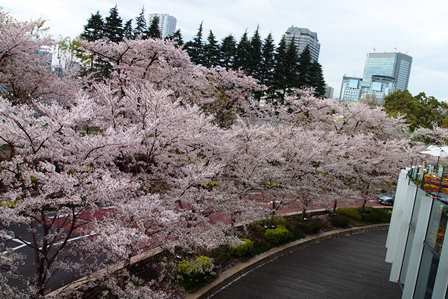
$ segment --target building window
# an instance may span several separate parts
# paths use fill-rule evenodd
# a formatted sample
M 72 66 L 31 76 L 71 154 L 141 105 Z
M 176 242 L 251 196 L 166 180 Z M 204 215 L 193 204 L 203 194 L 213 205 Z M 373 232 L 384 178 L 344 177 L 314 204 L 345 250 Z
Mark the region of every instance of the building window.
M 444 241 L 448 216 L 448 206 L 440 201 L 434 200 L 432 207 L 430 219 L 424 245 L 416 287 L 414 297 L 416 299 L 429 299 L 432 297 L 432 293 L 439 264 L 440 255 L 442 250 L 442 246 Z

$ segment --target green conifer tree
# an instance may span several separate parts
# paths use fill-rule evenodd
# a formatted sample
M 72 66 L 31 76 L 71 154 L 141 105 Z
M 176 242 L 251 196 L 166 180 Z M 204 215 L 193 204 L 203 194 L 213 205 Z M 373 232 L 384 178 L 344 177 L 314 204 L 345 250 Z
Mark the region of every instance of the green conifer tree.
M 184 47 L 185 51 L 186 50 L 190 57 L 192 62 L 196 64 L 203 64 L 204 62 L 204 47 L 202 37 L 203 39 L 203 23 L 201 22 L 197 33 L 193 40 L 186 43 Z
M 319 97 L 324 97 L 325 95 L 326 89 L 326 85 L 323 74 L 321 65 L 320 65 L 317 61 L 312 63 L 312 69 L 311 67 L 312 77 L 312 86 L 315 90 L 315 95 Z
M 96 13 L 91 15 L 91 16 L 88 20 L 86 25 L 84 27 L 84 31 L 81 35 L 81 38 L 89 42 L 98 40 L 104 37 L 104 22 L 102 17 L 99 12 L 98 10 Z
M 249 73 L 251 62 L 250 53 L 251 55 L 251 44 L 248 38 L 248 35 L 246 31 L 241 38 L 238 44 L 236 52 L 235 64 L 235 68 L 243 70 L 244 72 Z
M 177 31 L 172 34 L 172 35 L 167 37 L 166 39 L 169 40 L 173 41 L 176 46 L 177 47 L 179 48 L 183 46 L 184 43 L 183 40 L 182 34 L 180 29 L 177 30 Z
M 298 87 L 301 88 L 314 87 L 313 80 L 311 55 L 308 47 L 306 47 L 299 57 L 299 61 L 298 71 L 299 75 L 298 80 L 299 82 Z
M 212 31 L 210 30 L 207 40 L 207 42 L 204 46 L 204 66 L 209 67 L 213 67 L 218 65 L 219 64 L 220 54 L 220 49 L 217 41 Z
M 275 63 L 275 47 L 273 38 L 271 33 L 269 34 L 263 43 L 262 50 L 262 57 L 260 65 L 260 83 L 261 83 L 267 86 L 271 86 L 273 84 Z
M 160 20 L 158 16 L 155 16 L 151 19 L 150 24 L 146 35 L 148 38 L 159 39 L 162 37 L 160 29 Z
M 146 34 L 147 24 L 145 16 L 144 7 L 142 7 L 142 9 L 139 15 L 135 18 L 136 24 L 135 28 L 134 29 L 134 37 L 137 39 L 141 39 L 146 37 Z
M 119 15 L 117 6 L 116 6 L 112 8 L 111 7 L 109 16 L 107 17 L 106 18 L 104 29 L 105 37 L 109 39 L 111 41 L 117 43 L 122 41 L 124 36 L 122 20 L 120 16 Z
M 262 41 L 259 32 L 259 28 L 258 26 L 254 34 L 251 39 L 250 44 L 249 65 L 248 73 L 253 77 L 259 80 L 260 80 L 261 76 L 261 72 L 262 50 Z
M 134 39 L 132 24 L 132 18 L 125 23 L 125 25 L 123 31 L 124 38 L 129 39 L 129 40 Z
M 295 88 L 299 87 L 299 83 L 298 62 L 299 59 L 297 47 L 293 41 L 292 41 L 288 44 L 285 56 L 285 66 L 289 66 L 285 75 L 286 84 L 288 89 Z
M 286 57 L 287 47 L 285 38 L 283 37 L 280 41 L 275 53 L 275 65 L 273 75 L 273 83 L 270 91 L 271 95 L 277 95 L 281 97 L 282 100 L 285 95 L 287 90 L 287 81 L 286 79 L 289 66 L 286 63 Z
M 221 66 L 227 69 L 234 69 L 235 64 L 236 46 L 236 41 L 233 35 L 228 35 L 230 36 L 225 37 L 222 41 L 220 49 L 221 54 L 220 61 L 220 66 Z

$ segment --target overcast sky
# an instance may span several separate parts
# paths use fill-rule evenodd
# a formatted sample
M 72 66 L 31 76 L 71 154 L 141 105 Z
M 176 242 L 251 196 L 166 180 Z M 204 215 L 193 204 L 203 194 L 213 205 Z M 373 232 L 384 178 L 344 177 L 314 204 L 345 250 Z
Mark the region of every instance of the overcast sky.
M 19 19 L 43 18 L 47 20 L 52 32 L 55 36 L 78 36 L 91 13 L 99 10 L 103 15 L 107 15 L 109 8 L 117 4 L 123 19 L 134 18 L 143 5 L 147 13 L 155 12 L 171 14 L 177 18 L 179 27 L 187 39 L 195 34 L 199 23 L 203 21 L 206 30 L 212 29 L 218 37 L 222 38 L 229 33 L 239 36 L 247 29 L 251 34 L 259 24 L 262 34 L 272 33 L 277 42 L 289 26 L 294 25 L 307 28 L 317 32 L 321 45 L 320 62 L 323 66 L 326 82 L 339 91 L 343 74 L 362 76 L 366 54 L 374 49 L 378 51 L 393 51 L 397 49 L 412 56 L 414 58 L 409 88 L 414 93 L 424 91 L 441 99 L 448 99 L 448 0 L 275 0 L 125 0 L 0 0 L 0 6 Z

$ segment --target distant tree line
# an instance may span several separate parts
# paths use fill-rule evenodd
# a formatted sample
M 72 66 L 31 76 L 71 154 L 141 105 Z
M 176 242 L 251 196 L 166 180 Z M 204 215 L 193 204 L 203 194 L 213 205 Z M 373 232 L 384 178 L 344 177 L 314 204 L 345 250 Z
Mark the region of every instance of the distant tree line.
M 192 40 L 184 44 L 181 31 L 177 30 L 173 35 L 166 38 L 173 41 L 178 47 L 182 47 L 189 55 L 193 63 L 209 67 L 219 66 L 229 70 L 241 70 L 258 80 L 262 84 L 268 87 L 267 92 L 268 97 L 282 99 L 291 91 L 296 88 L 314 88 L 316 96 L 323 97 L 325 93 L 325 82 L 321 66 L 317 61 L 313 61 L 308 47 L 300 55 L 297 48 L 293 42 L 288 43 L 283 36 L 276 47 L 272 34 L 269 34 L 263 41 L 258 28 L 250 38 L 246 31 L 238 42 L 232 34 L 227 36 L 219 42 L 211 29 L 206 37 L 204 37 L 203 26 L 201 22 L 197 33 Z M 147 21 L 145 17 L 145 12 L 143 8 L 140 13 L 135 19 L 135 27 L 132 19 L 125 22 L 119 15 L 117 6 L 110 9 L 109 16 L 103 18 L 99 12 L 92 14 L 84 28 L 81 38 L 88 41 L 93 41 L 105 38 L 117 43 L 126 39 L 139 39 L 158 38 L 162 37 L 159 27 L 159 19 L 155 17 Z
M 436 127 L 448 128 L 448 104 L 439 100 L 432 96 L 428 96 L 422 92 L 415 96 L 414 96 L 408 91 L 396 91 L 385 98 L 384 108 L 387 114 L 392 117 L 403 116 L 412 131 L 419 128 L 425 128 L 432 129 Z
M 295 88 L 314 88 L 317 96 L 323 97 L 325 93 L 325 82 L 323 76 L 321 65 L 317 62 L 312 60 L 308 47 L 299 55 L 298 50 L 293 42 L 288 43 L 284 36 L 276 47 L 271 33 L 263 41 L 260 35 L 258 27 L 251 38 L 246 31 L 237 43 L 233 35 L 227 36 L 219 43 L 211 29 L 206 40 L 203 35 L 203 26 L 201 22 L 198 32 L 192 40 L 188 42 L 183 46 L 191 58 L 192 62 L 209 67 L 220 66 L 227 69 L 242 70 L 249 75 L 255 78 L 261 83 L 269 87 L 269 93 L 282 98 L 291 90 Z
M 113 42 L 119 43 L 125 39 L 147 39 L 149 38 L 158 39 L 162 38 L 162 33 L 160 32 L 159 19 L 157 16 L 147 20 L 145 16 L 145 12 L 143 7 L 136 19 L 129 19 L 125 23 L 119 14 L 117 6 L 111 8 L 108 16 L 104 18 L 98 11 L 94 14 L 91 15 L 84 27 L 84 30 L 80 37 L 85 40 L 90 41 L 95 41 L 101 39 L 108 39 Z M 178 30 L 170 36 L 166 37 L 166 39 L 174 41 L 178 46 L 183 46 L 182 33 Z M 133 21 L 135 21 L 135 26 L 133 25 Z

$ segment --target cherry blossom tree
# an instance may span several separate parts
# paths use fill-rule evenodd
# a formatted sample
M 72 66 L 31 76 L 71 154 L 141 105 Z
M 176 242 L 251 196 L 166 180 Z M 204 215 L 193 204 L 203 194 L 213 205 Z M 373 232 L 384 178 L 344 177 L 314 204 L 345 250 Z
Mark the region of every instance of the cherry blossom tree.
M 51 39 L 45 36 L 45 22 L 41 20 L 28 22 L 23 22 L 17 21 L 4 12 L 0 10 L 0 85 L 8 91 L 3 95 L 13 102 L 29 102 L 32 100 L 44 100 L 49 101 L 53 100 L 66 101 L 71 97 L 72 93 L 75 89 L 76 81 L 66 78 L 62 79 L 51 73 L 51 63 L 48 51 L 54 43 Z
M 147 40 L 126 40 L 118 44 L 103 40 L 89 43 L 84 41 L 83 48 L 91 59 L 86 63 L 91 65 L 90 75 L 86 77 L 86 85 L 90 84 L 92 78 L 108 79 L 123 97 L 125 87 L 137 83 L 151 83 L 154 89 L 170 91 L 170 98 L 188 105 L 194 104 L 199 106 L 207 113 L 215 116 L 215 123 L 224 127 L 229 127 L 238 116 L 250 113 L 250 101 L 253 92 L 262 88 L 255 80 L 239 72 L 233 71 L 228 71 L 223 68 L 218 67 L 210 69 L 192 64 L 186 52 L 176 47 L 172 42 L 149 39 Z M 94 67 L 98 61 L 107 66 L 98 68 Z
M 391 187 L 400 168 L 408 164 L 416 152 L 402 121 L 388 118 L 381 109 L 362 104 L 343 104 L 332 100 L 316 98 L 310 90 L 297 91 L 284 99 L 284 105 L 254 101 L 251 93 L 262 88 L 253 79 L 238 72 L 192 65 L 187 54 L 167 41 L 149 39 L 111 43 L 103 40 L 82 44 L 84 63 L 89 75 L 83 78 L 82 89 L 72 77 L 61 80 L 47 71 L 36 51 L 51 42 L 37 34 L 42 26 L 39 22 L 21 23 L 0 12 L 0 83 L 9 87 L 10 93 L 0 100 L 0 198 L 10 203 L 10 207 L 0 206 L 0 239 L 14 238 L 32 250 L 35 269 L 30 292 L 35 298 L 44 295 L 53 276 L 63 270 L 74 269 L 75 265 L 63 258 L 75 251 L 92 252 L 92 271 L 102 263 L 119 261 L 129 263 L 133 255 L 157 246 L 172 248 L 177 245 L 194 250 L 214 247 L 235 240 L 234 227 L 278 212 L 281 203 L 298 205 L 304 214 L 311 206 L 328 207 L 334 199 L 357 195 L 366 196 Z M 149 294 L 163 295 L 131 281 L 122 288 L 111 288 L 117 296 Z M 15 265 L 12 252 L 0 256 L 0 262 Z M 24 227 L 23 234 L 10 232 L 14 226 Z M 75 246 L 70 242 L 77 237 L 84 239 Z M 5 277 L 0 274 L 0 284 L 7 284 Z M 271 202 L 260 202 L 254 194 Z M 1 289 L 5 294 L 11 290 L 10 286 Z

